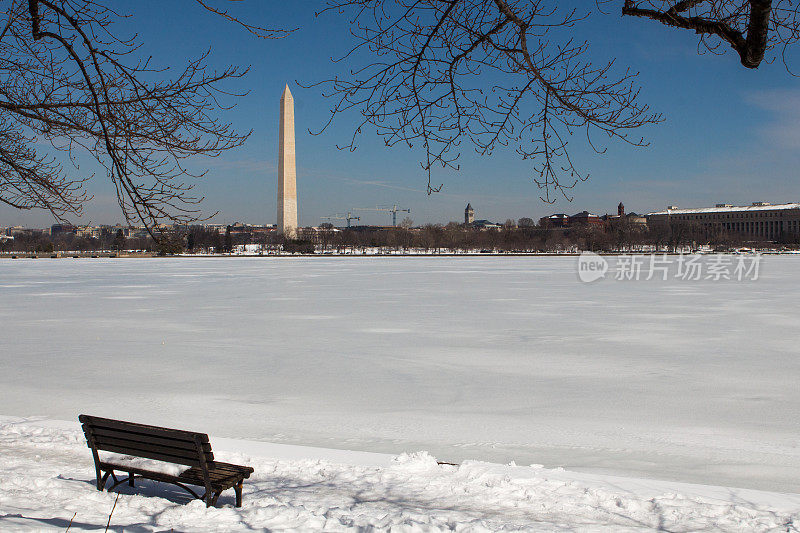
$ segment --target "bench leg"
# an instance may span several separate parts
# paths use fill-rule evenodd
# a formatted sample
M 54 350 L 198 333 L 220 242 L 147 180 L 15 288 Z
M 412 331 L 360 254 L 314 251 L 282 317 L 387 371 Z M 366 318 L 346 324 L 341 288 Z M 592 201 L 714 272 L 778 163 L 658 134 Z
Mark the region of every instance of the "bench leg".
M 132 473 L 130 473 L 128 479 L 128 484 L 130 487 L 134 487 L 134 474 Z
M 235 506 L 237 508 L 242 506 L 242 487 L 243 481 L 241 481 L 236 485 L 234 487 L 236 497 L 236 501 Z
M 97 480 L 97 489 L 101 491 L 103 490 L 108 479 L 111 474 L 111 472 L 110 471 L 105 473 L 102 477 Z
M 216 492 L 214 493 L 208 493 L 206 496 L 206 501 L 207 507 L 209 507 L 216 506 L 218 498 L 219 498 L 220 494 L 220 492 Z

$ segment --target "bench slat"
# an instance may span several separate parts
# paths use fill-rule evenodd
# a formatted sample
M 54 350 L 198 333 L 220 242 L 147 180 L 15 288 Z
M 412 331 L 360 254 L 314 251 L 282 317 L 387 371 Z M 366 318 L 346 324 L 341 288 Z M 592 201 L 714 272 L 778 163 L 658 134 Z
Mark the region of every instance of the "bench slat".
M 160 453 L 148 450 L 135 449 L 128 447 L 105 444 L 102 447 L 98 446 L 98 450 L 108 451 L 127 455 L 131 455 L 168 462 L 190 466 L 200 466 L 200 461 L 197 454 L 192 459 L 185 457 L 171 455 L 164 453 Z
M 234 472 L 239 473 L 244 472 L 251 473 L 255 470 L 251 467 L 220 462 L 215 462 L 210 468 L 211 470 L 224 471 Z
M 156 444 L 152 444 L 125 440 L 102 436 L 94 436 L 95 444 L 98 450 L 107 450 L 108 446 L 113 446 L 117 448 L 130 450 L 124 453 L 131 455 L 137 455 L 142 451 L 158 453 L 184 459 L 190 461 L 199 462 L 199 456 L 197 450 L 189 450 L 174 448 Z M 209 452 L 205 452 L 206 461 L 213 462 L 213 454 Z
M 188 442 L 181 440 L 170 439 L 148 435 L 133 433 L 115 429 L 90 427 L 91 428 L 84 428 L 84 432 L 90 431 L 95 438 L 111 438 L 143 443 L 161 445 L 179 449 L 196 451 L 196 446 L 194 442 Z M 211 452 L 211 447 L 209 443 L 204 443 L 202 446 L 204 451 Z
M 229 487 L 234 485 L 240 479 L 246 477 L 241 473 L 209 471 L 209 476 L 211 480 L 211 484 L 215 486 L 225 486 Z M 183 482 L 202 486 L 204 482 L 201 469 L 196 468 L 192 468 L 180 474 L 179 479 Z
M 133 473 L 152 480 L 168 482 L 180 481 L 179 476 L 174 475 L 161 472 L 157 472 L 135 466 L 127 465 L 119 465 L 112 462 L 100 462 L 99 465 L 103 471 L 109 471 L 113 470 L 118 472 Z
M 201 471 L 195 468 L 191 468 L 177 476 L 149 470 L 129 465 L 119 465 L 107 462 L 101 462 L 100 466 L 104 471 L 113 470 L 124 472 L 137 474 L 147 478 L 159 481 L 170 482 L 178 481 L 182 483 L 200 486 L 203 486 L 204 482 Z M 232 487 L 241 479 L 247 479 L 251 472 L 246 471 L 241 471 L 234 473 L 228 471 L 222 472 L 211 470 L 209 474 L 213 488 L 221 490 Z
M 79 418 L 82 423 L 94 428 L 105 428 L 114 429 L 171 439 L 181 440 L 189 442 L 193 442 L 196 437 L 200 438 L 201 442 L 208 443 L 209 441 L 207 434 L 148 425 L 126 422 L 110 419 L 81 415 Z

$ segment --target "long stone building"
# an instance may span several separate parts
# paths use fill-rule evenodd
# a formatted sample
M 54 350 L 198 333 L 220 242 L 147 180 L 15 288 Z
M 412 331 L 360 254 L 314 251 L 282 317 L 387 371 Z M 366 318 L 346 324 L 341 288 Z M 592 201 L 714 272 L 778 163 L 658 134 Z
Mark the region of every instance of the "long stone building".
M 680 225 L 685 225 L 750 237 L 755 239 L 776 240 L 782 237 L 800 234 L 800 203 L 770 204 L 766 202 L 756 202 L 748 206 L 736 206 L 729 204 L 718 204 L 714 207 L 681 209 L 675 206 L 669 206 L 666 210 L 647 214 L 647 223 L 652 229 Z

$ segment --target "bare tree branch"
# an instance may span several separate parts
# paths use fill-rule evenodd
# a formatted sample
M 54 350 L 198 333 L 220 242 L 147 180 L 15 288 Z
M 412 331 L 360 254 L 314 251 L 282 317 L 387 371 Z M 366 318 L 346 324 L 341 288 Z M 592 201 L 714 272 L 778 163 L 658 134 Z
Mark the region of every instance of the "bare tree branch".
M 216 118 L 220 111 L 230 108 L 219 97 L 239 96 L 224 89 L 225 83 L 242 77 L 248 70 L 232 66 L 217 73 L 206 67 L 207 51 L 168 77 L 168 67 L 154 68 L 152 58 L 141 57 L 139 43 L 115 35 L 113 24 L 123 16 L 98 0 L 5 0 L 7 20 L 0 34 L 0 202 L 21 209 L 47 208 L 58 220 L 80 215 L 84 204 L 90 199 L 83 187 L 92 176 L 81 175 L 77 162 L 79 152 L 89 153 L 103 168 L 114 185 L 121 210 L 129 222 L 144 224 L 154 235 L 164 222 L 187 223 L 202 218 L 197 204 L 203 199 L 193 195 L 190 180 L 206 174 L 189 172 L 183 162 L 198 155 L 214 157 L 241 144 L 249 137 Z M 205 1 L 196 0 L 201 6 L 263 38 L 280 38 L 289 32 L 248 25 Z M 73 168 L 65 169 L 58 154 L 65 154 Z
M 357 138 L 365 127 L 375 128 L 389 147 L 401 143 L 410 147 L 419 144 L 425 153 L 421 166 L 428 175 L 428 193 L 439 190 L 431 184 L 431 169 L 437 165 L 456 169 L 464 141 L 481 154 L 490 155 L 498 146 L 513 148 L 522 159 L 533 161 L 534 181 L 544 189 L 543 201 L 553 202 L 553 191 L 568 197 L 566 191 L 588 175 L 578 172 L 567 148 L 574 135 L 582 130 L 591 147 L 600 152 L 590 136 L 597 134 L 638 146 L 647 145 L 643 138 L 631 138 L 628 131 L 663 119 L 638 100 L 639 89 L 633 85 L 636 74 L 626 70 L 614 73 L 613 62 L 597 66 L 584 58 L 589 44 L 575 42 L 572 28 L 588 15 L 546 0 L 330 0 L 324 12 L 347 14 L 356 45 L 343 56 L 350 61 L 364 61 L 351 69 L 350 76 L 338 76 L 313 85 L 322 87 L 324 95 L 333 99 L 330 122 L 339 114 L 353 110 L 361 113 L 361 121 L 349 143 L 341 148 L 355 150 Z
M 234 23 L 240 26 L 255 36 L 264 39 L 271 39 L 282 38 L 297 30 L 297 28 L 288 30 L 284 29 L 271 29 L 253 25 L 246 23 L 242 20 L 229 14 L 227 10 L 221 10 L 210 5 L 207 0 L 194 0 L 205 9 Z
M 622 10 L 623 15 L 647 18 L 669 26 L 692 30 L 701 37 L 701 44 L 714 53 L 719 45 L 706 37 L 717 37 L 729 45 L 739 56 L 741 64 L 747 68 L 757 69 L 763 61 L 767 52 L 775 47 L 781 47 L 784 59 L 787 46 L 793 45 L 800 37 L 800 23 L 797 3 L 792 0 L 778 0 L 773 4 L 773 0 L 683 0 L 670 6 L 671 2 L 666 0 L 649 0 L 643 1 L 625 0 Z

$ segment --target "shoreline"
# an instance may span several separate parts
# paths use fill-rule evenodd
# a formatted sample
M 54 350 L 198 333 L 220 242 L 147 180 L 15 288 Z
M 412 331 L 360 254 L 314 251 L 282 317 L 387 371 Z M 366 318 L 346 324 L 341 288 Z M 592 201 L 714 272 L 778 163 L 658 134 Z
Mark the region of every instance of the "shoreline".
M 660 256 L 701 255 L 778 255 L 787 256 L 800 255 L 800 251 L 752 251 L 744 252 L 732 251 L 724 252 L 702 251 L 676 252 L 619 251 L 605 252 L 593 252 L 588 250 L 571 252 L 493 252 L 489 253 L 479 252 L 431 252 L 409 253 L 405 252 L 391 253 L 325 253 L 303 254 L 297 253 L 259 254 L 178 254 L 160 255 L 156 253 L 127 253 L 105 252 L 87 253 L 65 252 L 50 253 L 30 252 L 0 252 L 0 259 L 145 259 L 186 258 L 220 259 L 233 258 L 363 258 L 430 258 L 435 257 L 454 258 L 489 257 L 578 257 L 587 252 L 602 256 L 647 256 L 656 255 Z

